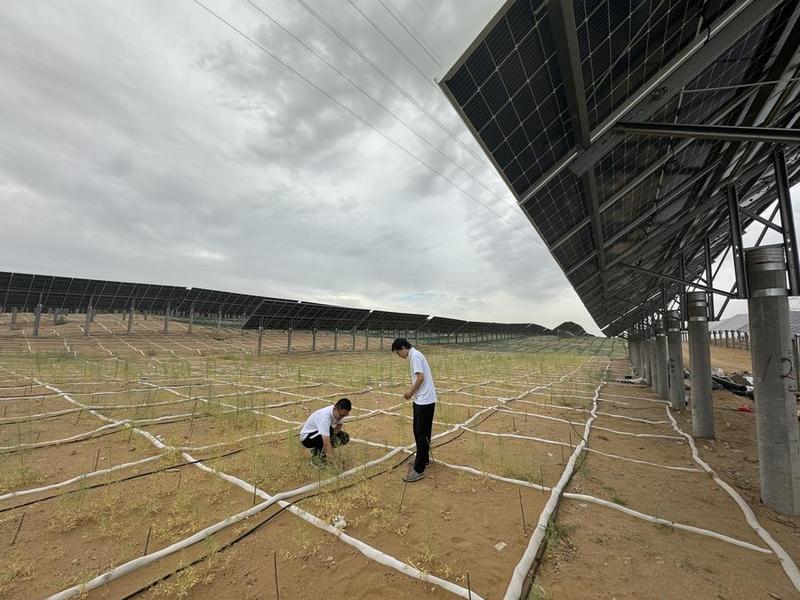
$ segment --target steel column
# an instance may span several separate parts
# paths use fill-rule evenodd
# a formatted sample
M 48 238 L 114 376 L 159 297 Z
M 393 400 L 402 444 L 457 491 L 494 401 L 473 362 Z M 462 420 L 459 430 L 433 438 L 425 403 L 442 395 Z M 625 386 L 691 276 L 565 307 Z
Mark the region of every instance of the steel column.
M 127 331 L 127 335 L 132 335 L 134 330 L 134 319 L 135 307 L 133 301 L 131 302 L 130 311 L 128 317 Z
M 691 394 L 691 402 L 693 434 L 696 438 L 715 438 L 710 353 L 708 323 L 709 310 L 707 296 L 704 292 L 688 292 L 687 297 Z
M 787 265 L 790 295 L 795 296 L 800 295 L 800 266 L 798 262 L 797 238 L 794 223 L 785 158 L 783 148 L 779 146 L 774 146 L 772 154 L 773 160 L 783 236 L 783 242 Z
M 668 365 L 668 393 L 671 406 L 673 410 L 683 410 L 685 406 L 684 381 L 683 356 L 682 347 L 681 324 L 681 315 L 680 311 L 668 311 L 667 316 Z
M 663 312 L 659 312 L 656 323 L 655 348 L 656 363 L 655 368 L 657 372 L 656 381 L 656 390 L 659 396 L 665 399 L 669 399 L 668 372 L 668 352 L 665 321 L 665 316 Z
M 800 515 L 800 435 L 796 411 L 796 378 L 793 367 L 788 298 L 786 286 L 786 264 L 783 244 L 747 249 L 746 264 L 751 293 L 747 303 L 752 341 L 752 367 L 756 405 L 756 421 L 761 499 L 768 506 L 781 514 Z
M 42 304 L 40 303 L 36 305 L 34 311 L 34 315 L 33 330 L 32 335 L 35 337 L 39 335 L 41 317 L 42 309 Z

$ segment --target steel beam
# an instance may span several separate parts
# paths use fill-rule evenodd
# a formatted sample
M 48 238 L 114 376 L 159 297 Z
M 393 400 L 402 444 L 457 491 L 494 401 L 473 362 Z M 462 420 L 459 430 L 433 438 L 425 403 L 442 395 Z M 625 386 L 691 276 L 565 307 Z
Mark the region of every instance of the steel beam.
M 797 240 L 791 205 L 791 199 L 785 159 L 783 148 L 777 146 L 773 148 L 772 155 L 778 195 L 778 203 L 780 211 L 784 247 L 788 274 L 790 295 L 795 296 L 800 295 L 800 266 L 798 262 L 798 255 Z
M 592 134 L 592 146 L 571 162 L 570 169 L 577 174 L 581 174 L 592 167 L 625 138 L 625 134 L 614 134 L 614 127 L 622 120 L 642 122 L 649 118 L 743 36 L 781 4 L 781 0 L 738 0 L 708 28 L 699 29 L 697 36 L 617 109 L 611 113 Z
M 800 130 L 770 127 L 757 127 L 710 125 L 692 125 L 672 123 L 644 123 L 620 122 L 615 125 L 615 130 L 629 134 L 659 137 L 679 137 L 693 139 L 708 139 L 726 141 L 778 143 L 793 145 L 800 145 Z
M 727 187 L 728 210 L 730 229 L 732 256 L 737 286 L 737 298 L 743 299 L 748 297 L 748 292 L 744 262 L 744 258 L 741 225 L 738 207 L 738 197 L 735 183 L 730 183 Z

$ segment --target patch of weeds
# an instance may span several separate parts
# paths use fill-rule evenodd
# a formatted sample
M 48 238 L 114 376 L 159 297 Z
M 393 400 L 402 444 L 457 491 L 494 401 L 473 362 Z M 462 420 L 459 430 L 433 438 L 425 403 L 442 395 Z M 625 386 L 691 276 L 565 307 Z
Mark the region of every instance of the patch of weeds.
M 7 492 L 31 487 L 43 480 L 42 475 L 35 470 L 26 466 L 9 469 L 0 469 L 0 494 Z
M 613 503 L 614 503 L 621 506 L 627 506 L 627 502 L 618 495 L 616 493 L 614 494 L 613 494 L 611 499 Z
M 539 584 L 534 583 L 531 588 L 527 597 L 527 600 L 543 600 L 546 596 L 543 588 Z
M 2 565 L 0 565 L 0 597 L 14 586 L 29 580 L 33 578 L 33 571 L 30 563 L 20 561 L 17 557 L 11 556 L 5 556 Z
M 157 598 L 181 599 L 190 597 L 195 587 L 210 584 L 219 573 L 226 569 L 232 557 L 230 553 L 213 552 L 202 562 L 180 571 L 177 575 L 156 587 L 153 594 Z

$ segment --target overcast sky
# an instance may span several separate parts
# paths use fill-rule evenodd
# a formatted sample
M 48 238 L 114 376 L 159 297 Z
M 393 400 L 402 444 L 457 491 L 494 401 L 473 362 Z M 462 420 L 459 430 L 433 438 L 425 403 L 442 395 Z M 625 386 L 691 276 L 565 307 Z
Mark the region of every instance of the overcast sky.
M 416 312 L 475 320 L 536 322 L 550 327 L 571 319 L 594 333 L 599 331 L 515 202 L 435 83 L 498 8 L 499 2 L 486 0 L 336 0 L 201 0 L 259 45 L 260 49 L 191 0 L 79 0 L 6 3 L 0 21 L 0 201 L 3 207 L 2 270 L 194 286 L 363 307 Z M 441 123 L 432 121 L 321 22 L 328 23 Z M 340 71 L 341 75 L 271 21 L 270 16 Z M 308 81 L 267 55 L 272 52 Z M 427 52 L 409 34 L 421 38 Z

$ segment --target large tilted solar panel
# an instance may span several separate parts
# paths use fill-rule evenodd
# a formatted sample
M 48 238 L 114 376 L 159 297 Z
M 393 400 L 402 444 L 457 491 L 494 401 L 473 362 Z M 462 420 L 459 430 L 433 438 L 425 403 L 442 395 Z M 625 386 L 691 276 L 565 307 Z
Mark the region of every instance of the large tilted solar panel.
M 185 288 L 142 284 L 15 273 L 1 273 L 0 278 L 0 297 L 4 306 L 32 310 L 38 303 L 48 308 L 69 311 L 85 310 L 90 303 L 97 310 L 127 310 L 134 301 L 138 310 L 164 310 L 169 302 L 179 302 L 185 293 Z
M 709 236 L 715 258 L 727 248 L 726 182 L 736 178 L 741 206 L 762 212 L 774 198 L 769 145 L 626 135 L 615 130 L 616 123 L 625 119 L 663 123 L 797 127 L 798 108 L 796 75 L 798 2 L 773 0 L 647 1 L 586 0 L 508 1 L 441 80 L 440 85 L 493 162 L 599 326 L 612 335 L 626 329 L 662 282 L 630 270 L 624 262 L 677 277 L 682 259 L 688 280 L 703 274 L 703 240 Z M 786 158 L 791 182 L 797 181 L 800 155 L 788 148 Z M 668 285 L 668 293 L 677 293 L 678 285 Z M 660 83 L 678 82 L 673 89 Z
M 190 288 L 181 303 L 176 308 L 185 314 L 193 307 L 195 314 L 216 314 L 220 312 L 226 317 L 246 317 L 253 313 L 254 311 L 265 298 L 252 295 L 234 293 L 200 288 Z
M 85 311 L 90 304 L 97 311 L 126 311 L 133 307 L 135 311 L 164 312 L 169 309 L 173 314 L 186 317 L 193 309 L 195 317 L 220 315 L 226 320 L 239 320 L 244 322 L 243 329 L 296 330 L 357 330 L 443 333 L 519 333 L 524 331 L 536 335 L 550 332 L 547 328 L 534 324 L 508 324 L 469 321 L 417 314 L 365 309 L 259 296 L 199 288 L 194 288 L 4 272 L 0 272 L 0 309 L 7 311 L 15 308 L 30 312 L 40 303 L 44 310 Z
M 428 320 L 429 316 L 420 314 L 392 312 L 377 310 L 373 310 L 366 319 L 364 326 L 368 327 L 372 330 L 391 330 L 414 331 L 423 326 Z
M 422 327 L 423 330 L 438 333 L 453 333 L 462 330 L 467 323 L 467 321 L 449 318 L 434 316 Z

